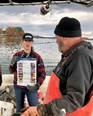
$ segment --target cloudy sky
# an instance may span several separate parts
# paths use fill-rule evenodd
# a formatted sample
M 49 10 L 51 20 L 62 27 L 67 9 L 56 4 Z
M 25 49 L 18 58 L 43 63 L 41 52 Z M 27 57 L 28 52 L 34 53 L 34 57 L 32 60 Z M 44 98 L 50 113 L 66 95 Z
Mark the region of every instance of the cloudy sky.
M 52 36 L 54 36 L 54 34 L 53 32 L 56 25 L 62 17 L 66 16 L 73 17 L 77 18 L 81 23 L 82 28 L 83 32 L 83 36 L 88 37 L 92 37 L 93 39 L 93 6 L 88 8 L 84 6 L 78 4 L 74 4 L 70 3 L 72 4 L 65 4 L 53 5 L 51 6 L 52 8 L 50 12 L 47 15 L 43 16 L 40 14 L 40 10 L 41 6 L 40 5 L 18 6 L 0 6 L 0 27 L 5 28 L 8 26 L 19 26 L 23 28 L 25 32 L 30 32 L 34 35 Z

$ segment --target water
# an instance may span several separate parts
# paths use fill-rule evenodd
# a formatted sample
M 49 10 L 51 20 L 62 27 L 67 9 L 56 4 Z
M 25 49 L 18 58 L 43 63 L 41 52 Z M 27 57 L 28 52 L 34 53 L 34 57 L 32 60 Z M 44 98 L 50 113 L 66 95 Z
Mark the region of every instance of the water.
M 34 47 L 35 51 L 39 53 L 41 56 L 44 62 L 46 70 L 47 75 L 50 75 L 52 71 L 59 61 L 61 56 L 61 55 L 58 50 L 57 46 L 56 41 L 55 39 L 44 39 L 38 38 L 36 39 L 35 37 L 34 42 Z M 5 38 L 1 39 L 0 40 L 0 63 L 2 67 L 2 73 L 5 74 L 9 74 L 9 70 L 8 69 L 11 59 L 12 55 L 16 52 L 24 48 L 21 47 L 21 45 L 20 40 L 21 42 L 21 40 L 17 38 L 18 39 L 11 38 L 13 39 L 8 39 L 8 40 Z
M 56 45 L 56 40 L 54 39 L 44 39 L 38 38 L 36 39 L 35 37 L 34 42 L 34 47 L 35 51 L 39 53 L 41 56 L 44 62 L 46 70 L 47 75 L 50 75 L 52 71 L 59 61 L 61 57 L 61 55 L 58 50 L 57 43 Z M 5 74 L 9 74 L 9 72 L 8 68 L 13 54 L 18 51 L 24 48 L 21 47 L 21 42 L 20 44 L 21 39 L 15 38 L 8 38 L 10 39 L 3 38 L 1 39 L 0 37 L 0 63 L 2 67 L 2 73 Z M 87 40 L 90 42 L 93 44 L 93 40 Z

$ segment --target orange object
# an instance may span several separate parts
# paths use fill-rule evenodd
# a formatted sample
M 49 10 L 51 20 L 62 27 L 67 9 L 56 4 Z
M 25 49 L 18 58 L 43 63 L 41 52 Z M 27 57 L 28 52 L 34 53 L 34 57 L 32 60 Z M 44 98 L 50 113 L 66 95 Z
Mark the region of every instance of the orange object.
M 35 107 L 30 107 L 20 116 L 38 116 L 37 109 L 36 105 Z
M 40 91 L 38 91 L 38 99 L 41 99 L 45 97 L 45 95 Z
M 59 81 L 60 81 L 58 77 L 52 72 L 50 80 L 48 86 L 44 100 L 43 104 L 47 104 L 48 103 L 56 98 L 61 98 L 62 96 L 62 95 L 59 89 Z

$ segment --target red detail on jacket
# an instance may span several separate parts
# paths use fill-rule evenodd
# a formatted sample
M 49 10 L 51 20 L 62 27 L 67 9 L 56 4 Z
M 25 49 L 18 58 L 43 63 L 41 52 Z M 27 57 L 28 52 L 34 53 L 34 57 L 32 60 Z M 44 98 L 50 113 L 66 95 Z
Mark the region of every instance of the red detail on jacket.
M 51 101 L 55 99 L 56 98 L 61 98 L 62 97 L 61 93 L 59 89 L 59 81 L 60 81 L 58 77 L 52 72 L 50 80 L 48 86 L 47 90 L 44 100 L 44 102 L 42 103 L 46 104 Z

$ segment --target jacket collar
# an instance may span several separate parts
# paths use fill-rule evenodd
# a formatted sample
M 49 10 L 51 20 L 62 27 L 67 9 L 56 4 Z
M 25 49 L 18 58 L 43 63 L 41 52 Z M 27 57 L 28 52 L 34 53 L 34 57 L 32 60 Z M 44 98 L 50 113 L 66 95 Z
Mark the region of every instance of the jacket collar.
M 69 50 L 62 54 L 62 58 L 65 57 L 67 57 L 70 53 L 71 55 L 71 51 L 72 52 L 76 49 L 81 46 L 87 47 L 88 49 L 92 49 L 92 46 L 90 42 L 82 41 L 79 42 L 70 48 Z

